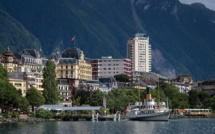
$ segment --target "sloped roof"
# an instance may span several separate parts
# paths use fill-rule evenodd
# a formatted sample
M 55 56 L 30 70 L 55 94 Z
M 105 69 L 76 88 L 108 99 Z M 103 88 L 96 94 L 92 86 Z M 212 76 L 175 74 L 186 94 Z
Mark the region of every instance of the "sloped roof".
M 59 64 L 77 64 L 78 63 L 77 59 L 73 58 L 60 58 L 59 60 Z
M 78 48 L 67 48 L 67 49 L 63 51 L 62 56 L 64 58 L 71 58 L 80 59 L 81 55 L 81 50 Z
M 146 79 L 142 80 L 148 85 L 156 85 L 156 82 L 152 80 Z
M 140 86 L 138 85 L 143 86 L 147 87 L 147 84 L 141 80 L 140 80 L 133 85 L 138 86 Z

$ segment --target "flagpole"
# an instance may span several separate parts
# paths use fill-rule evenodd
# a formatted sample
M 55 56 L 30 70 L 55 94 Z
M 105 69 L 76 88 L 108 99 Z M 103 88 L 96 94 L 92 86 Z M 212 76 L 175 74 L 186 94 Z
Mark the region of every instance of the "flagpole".
M 74 41 L 74 48 L 75 46 L 75 39 Z M 74 35 L 74 37 L 75 37 L 75 36 Z

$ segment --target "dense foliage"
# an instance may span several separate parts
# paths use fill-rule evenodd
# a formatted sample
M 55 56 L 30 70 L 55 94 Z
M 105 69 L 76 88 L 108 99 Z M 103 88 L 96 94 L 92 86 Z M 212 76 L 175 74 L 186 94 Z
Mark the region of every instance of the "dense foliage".
M 48 110 L 40 109 L 36 112 L 36 117 L 39 118 L 49 119 L 54 117 L 55 115 L 55 114 Z
M 41 93 L 40 92 L 40 91 L 33 87 L 32 87 L 28 89 L 27 88 L 26 97 L 28 100 L 30 105 L 32 105 L 32 111 L 34 111 L 34 106 L 38 106 L 37 107 L 43 104 L 44 104 L 45 100 Z
M 8 78 L 8 74 L 7 70 L 3 68 L 2 64 L 0 64 L 0 106 L 3 110 L 3 112 L 5 111 L 6 113 L 13 109 L 14 108 L 20 108 L 22 110 L 27 110 L 27 108 L 29 104 L 27 100 L 23 97 L 21 91 L 16 89 L 10 82 L 9 84 Z
M 43 78 L 44 78 L 42 87 L 44 88 L 43 95 L 45 99 L 45 104 L 54 104 L 58 103 L 59 99 L 60 99 L 58 90 L 57 86 L 58 84 L 56 78 L 55 70 L 55 66 L 53 62 L 49 59 L 46 64 L 43 70 Z
M 118 82 L 129 82 L 129 76 L 128 76 L 124 74 L 118 74 L 120 75 L 116 75 L 114 76 Z

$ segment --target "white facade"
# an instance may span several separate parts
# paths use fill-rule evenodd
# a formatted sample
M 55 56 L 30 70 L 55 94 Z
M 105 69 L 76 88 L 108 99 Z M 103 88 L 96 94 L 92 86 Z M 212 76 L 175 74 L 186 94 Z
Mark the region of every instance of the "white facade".
M 130 59 L 131 59 L 132 67 L 132 71 L 139 71 L 150 72 L 151 70 L 151 45 L 149 43 L 149 38 L 146 34 L 142 34 L 138 33 L 134 35 L 130 38 L 127 43 L 127 58 Z
M 191 89 L 190 88 L 190 84 L 188 84 L 177 82 L 171 82 L 172 85 L 176 86 L 179 90 L 179 92 L 184 94 L 188 94 L 188 93 Z
M 93 79 L 98 80 L 98 78 L 102 78 L 113 77 L 118 74 L 124 74 L 130 77 L 131 75 L 131 60 L 129 59 L 123 58 L 125 59 L 113 59 L 112 56 L 107 56 L 109 57 L 103 57 L 100 59 L 93 59 L 91 60 L 92 70 L 92 75 Z

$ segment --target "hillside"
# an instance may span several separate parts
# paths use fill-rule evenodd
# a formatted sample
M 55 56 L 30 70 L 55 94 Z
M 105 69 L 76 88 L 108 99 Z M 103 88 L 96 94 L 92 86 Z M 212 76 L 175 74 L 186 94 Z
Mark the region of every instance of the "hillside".
M 137 32 L 144 32 L 149 35 L 153 51 L 153 68 L 165 75 L 173 77 L 177 74 L 182 73 L 187 73 L 192 74 L 193 78 L 199 80 L 215 78 L 215 71 L 213 67 L 215 64 L 214 60 L 215 56 L 214 48 L 215 40 L 213 36 L 215 33 L 215 12 L 208 9 L 200 4 L 185 5 L 176 0 L 103 0 L 60 0 L 33 0 L 29 1 L 23 0 L 7 0 L 9 1 L 0 0 L 0 4 L 1 10 L 11 16 L 25 28 L 31 33 L 35 40 L 40 41 L 43 51 L 47 56 L 57 47 L 63 50 L 68 47 L 73 47 L 73 42 L 69 41 L 74 35 L 76 36 L 75 45 L 83 50 L 85 55 L 90 58 L 98 58 L 102 56 L 106 56 L 111 55 L 116 58 L 126 57 L 126 45 L 127 41 L 131 35 Z M 15 46 L 10 39 L 3 38 L 11 48 Z M 19 47 L 26 48 L 26 42 Z M 0 31 L 0 34 L 5 35 L 5 31 Z M 33 42 L 31 47 L 36 47 Z M 0 39 L 0 44 L 4 44 Z M 0 25 L 2 28 L 2 22 Z
M 8 46 L 13 52 L 18 52 L 24 49 L 25 48 L 34 48 L 38 49 L 40 48 L 40 44 L 39 40 L 26 29 L 25 28 L 24 26 L 12 17 L 2 10 L 0 9 L 0 47 L 0 53 L 3 53 Z

